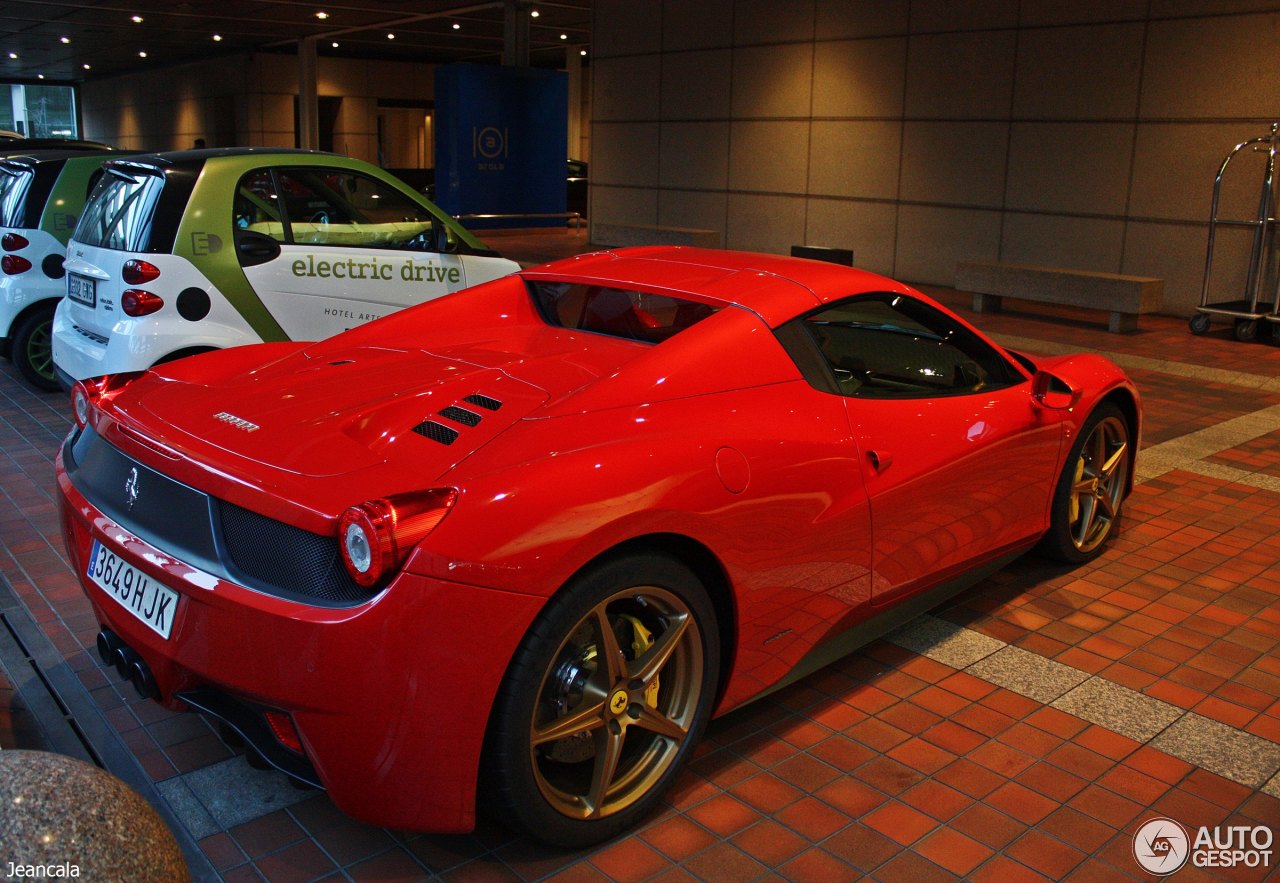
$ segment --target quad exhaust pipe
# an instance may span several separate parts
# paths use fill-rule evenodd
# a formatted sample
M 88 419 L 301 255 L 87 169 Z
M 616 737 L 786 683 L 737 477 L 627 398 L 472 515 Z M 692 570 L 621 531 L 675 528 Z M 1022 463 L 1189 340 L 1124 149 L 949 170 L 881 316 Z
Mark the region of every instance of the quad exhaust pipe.
M 98 655 L 104 664 L 115 668 L 118 675 L 131 683 L 140 697 L 146 699 L 155 699 L 159 695 L 154 677 L 149 667 L 139 654 L 126 644 L 112 630 L 104 628 L 97 634 L 96 643 Z

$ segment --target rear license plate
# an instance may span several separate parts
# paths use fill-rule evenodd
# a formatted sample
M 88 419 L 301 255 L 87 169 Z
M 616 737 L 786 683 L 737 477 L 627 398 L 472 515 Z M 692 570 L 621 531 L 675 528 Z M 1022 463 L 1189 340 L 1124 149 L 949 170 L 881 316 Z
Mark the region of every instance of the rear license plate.
M 70 272 L 67 277 L 67 295 L 71 300 L 91 308 L 96 306 L 96 280 Z
M 127 611 L 165 639 L 169 638 L 178 601 L 178 593 L 160 584 L 108 550 L 95 540 L 92 546 L 87 575 L 89 579 L 105 591 Z

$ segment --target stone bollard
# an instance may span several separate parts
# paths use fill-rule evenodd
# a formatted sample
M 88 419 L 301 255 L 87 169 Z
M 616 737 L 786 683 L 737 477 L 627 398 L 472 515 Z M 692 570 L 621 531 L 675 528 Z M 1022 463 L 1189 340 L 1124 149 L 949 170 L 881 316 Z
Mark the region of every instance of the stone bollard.
M 154 808 L 121 780 L 92 765 L 76 759 L 52 753 L 20 750 L 0 751 L 0 880 L 47 879 L 76 879 L 87 881 L 128 881 L 132 883 L 189 883 L 191 876 L 175 838 Z

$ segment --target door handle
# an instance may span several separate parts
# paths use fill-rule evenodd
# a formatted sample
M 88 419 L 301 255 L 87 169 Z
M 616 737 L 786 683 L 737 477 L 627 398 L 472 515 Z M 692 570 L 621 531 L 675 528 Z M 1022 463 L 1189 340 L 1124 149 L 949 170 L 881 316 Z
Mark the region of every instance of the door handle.
M 869 450 L 867 453 L 867 459 L 873 470 L 879 474 L 886 470 L 892 465 L 893 459 L 892 453 L 884 450 Z

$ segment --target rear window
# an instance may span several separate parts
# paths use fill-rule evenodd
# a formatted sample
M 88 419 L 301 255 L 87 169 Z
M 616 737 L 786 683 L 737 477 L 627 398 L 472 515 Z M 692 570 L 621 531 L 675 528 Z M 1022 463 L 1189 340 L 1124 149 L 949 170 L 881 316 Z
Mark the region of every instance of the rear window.
M 25 227 L 23 221 L 26 198 L 34 176 L 32 168 L 13 164 L 0 164 L 0 227 Z
M 145 251 L 149 238 L 156 207 L 164 182 L 161 176 L 139 170 L 135 172 L 110 166 L 102 176 L 87 203 L 73 235 L 74 240 L 86 245 L 126 251 Z
M 531 293 L 545 320 L 552 325 L 648 343 L 658 343 L 714 314 L 720 308 L 699 302 L 661 294 L 568 282 L 532 282 L 530 286 Z

